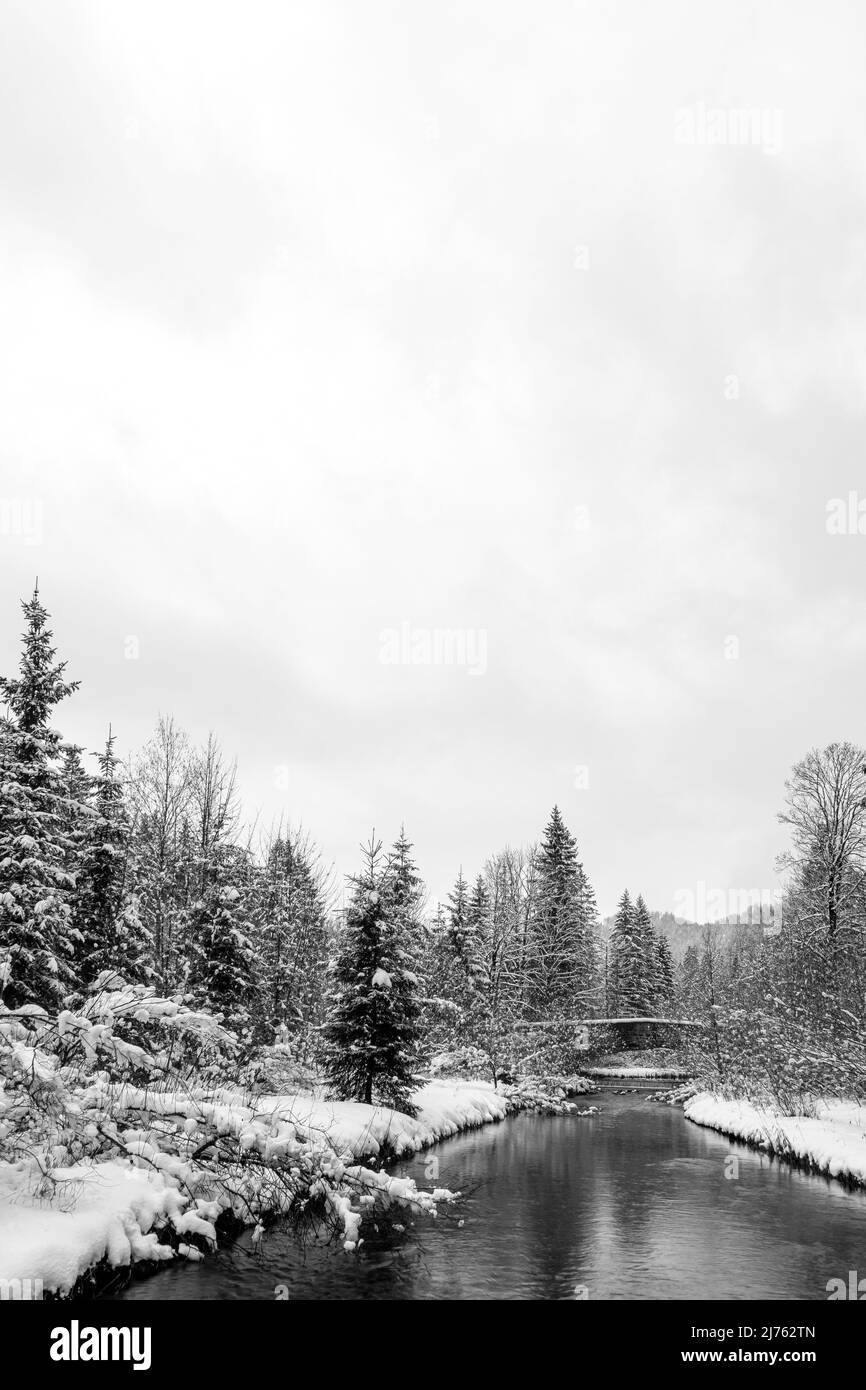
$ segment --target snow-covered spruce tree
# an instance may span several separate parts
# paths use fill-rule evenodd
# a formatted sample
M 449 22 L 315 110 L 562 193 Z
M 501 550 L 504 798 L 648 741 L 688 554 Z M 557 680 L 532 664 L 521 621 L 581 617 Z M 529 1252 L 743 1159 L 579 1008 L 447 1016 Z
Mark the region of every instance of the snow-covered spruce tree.
M 528 968 L 531 973 L 531 985 L 527 996 L 531 1017 L 548 1021 L 585 1016 L 595 1004 L 598 980 L 594 927 L 596 915 L 595 897 L 578 856 L 576 841 L 565 824 L 558 807 L 554 806 L 536 857 L 537 883 L 529 930 Z
M 69 896 L 75 882 L 69 865 L 75 849 L 65 833 L 71 812 L 60 766 L 61 736 L 51 725 L 55 706 L 75 690 L 78 683 L 64 680 L 66 663 L 58 663 L 37 586 L 31 599 L 22 605 L 26 621 L 18 678 L 0 677 L 0 699 L 7 707 L 0 721 L 0 940 L 11 954 L 12 974 L 5 1001 L 12 1008 L 31 1002 L 50 1008 L 61 1002 L 73 986 L 71 963 L 74 941 L 71 935 Z
M 655 1009 L 658 1015 L 665 1016 L 669 1014 L 673 1003 L 675 984 L 675 970 L 673 958 L 667 938 L 659 931 L 656 935 L 656 994 Z
M 482 983 L 482 968 L 481 964 L 482 934 L 487 908 L 486 888 L 482 875 L 478 875 L 476 882 L 472 885 L 465 879 L 461 867 L 453 888 L 449 893 L 446 903 L 442 908 L 441 926 L 452 956 L 461 966 L 475 991 L 479 991 Z
M 445 909 L 439 902 L 426 933 L 425 949 L 422 956 L 413 963 L 420 982 L 420 1031 L 433 1054 L 450 1053 L 461 1046 L 463 1039 L 463 1019 L 457 1001 L 460 990 L 463 971 L 457 960 L 449 934 Z
M 455 884 L 448 896 L 447 919 L 446 931 L 454 956 L 465 964 L 467 975 L 471 972 L 474 956 L 474 943 L 470 932 L 469 913 L 469 891 L 461 866 Z
M 396 929 L 401 935 L 401 946 L 408 959 L 416 960 L 424 952 L 426 928 L 423 918 L 425 887 L 413 856 L 413 846 L 405 834 L 405 828 L 401 825 L 400 834 L 391 849 L 383 881 L 392 919 Z
M 635 931 L 634 907 L 627 889 L 622 895 L 614 921 L 610 941 L 610 1005 L 616 1015 L 622 1017 L 642 1016 L 643 1011 L 643 994 L 646 965 L 644 953 Z
M 408 1114 L 415 1113 L 410 1098 L 415 1083 L 413 1074 L 419 1044 L 417 980 L 403 945 L 405 922 L 394 906 L 393 888 L 382 861 L 381 842 L 371 840 L 363 852 L 363 869 L 353 881 L 353 896 L 329 971 L 331 979 L 330 1012 L 325 1031 L 327 1076 L 339 1098 L 385 1103 Z
M 99 772 L 95 778 L 90 813 L 86 820 L 81 840 L 76 884 L 72 899 L 74 925 L 79 933 L 75 954 L 76 979 L 82 984 L 89 985 L 105 970 L 115 971 L 128 983 L 148 982 L 152 974 L 152 942 L 139 916 L 130 867 L 129 823 L 122 782 L 118 774 L 119 761 L 114 753 L 114 737 L 110 729 L 104 751 L 98 755 Z
M 445 909 L 440 903 L 431 926 L 422 969 L 424 996 L 424 1035 L 432 1040 L 436 1051 L 452 1052 L 479 1044 L 483 1023 L 484 996 L 481 986 L 481 967 L 479 959 L 478 918 L 470 918 L 469 889 L 461 869 Z
M 91 806 L 94 780 L 86 770 L 82 758 L 83 747 L 73 744 L 63 744 L 61 748 L 61 761 L 59 775 L 64 797 L 64 839 L 65 843 L 64 866 L 73 878 L 77 877 L 83 847 L 93 813 Z
M 316 1033 L 324 1019 L 325 989 L 330 933 L 327 915 L 328 877 L 320 865 L 316 848 L 304 832 L 297 830 L 277 834 L 265 850 L 263 866 L 258 876 L 255 941 L 262 973 L 260 1028 L 265 1041 L 272 1042 L 276 1031 L 285 1028 L 302 1062 L 312 1051 Z
M 403 824 L 388 856 L 383 882 L 384 896 L 395 944 L 399 951 L 404 978 L 409 982 L 413 1010 L 418 1034 L 420 982 L 419 969 L 429 950 L 430 933 L 424 912 L 426 889 L 413 855 L 413 846 L 406 836 Z
M 480 875 L 471 899 L 468 885 L 461 868 L 454 886 L 448 898 L 446 932 L 453 956 L 469 989 L 468 1003 L 477 996 L 481 979 L 480 951 L 482 926 L 485 910 L 485 898 L 486 890 Z
M 480 953 L 487 928 L 490 903 L 489 891 L 483 874 L 479 873 L 468 897 L 466 916 L 467 935 L 472 944 L 477 959 Z
M 638 995 L 639 1013 L 649 1016 L 655 1012 L 660 989 L 658 973 L 658 939 L 654 930 L 651 916 L 642 895 L 638 894 L 634 904 L 633 915 L 633 930 L 635 942 L 642 959 L 642 968 Z
M 675 975 L 675 1008 L 689 1017 L 694 1018 L 698 1011 L 700 964 L 700 957 L 697 946 L 692 942 L 685 951 Z
M 245 899 L 237 885 L 244 877 L 244 866 L 239 861 L 241 852 L 226 846 L 213 863 L 209 880 L 201 896 L 192 908 L 189 926 L 189 968 L 187 987 L 197 1006 L 213 1011 L 242 1042 L 249 1043 L 258 985 L 255 954 L 252 942 L 253 931 Z

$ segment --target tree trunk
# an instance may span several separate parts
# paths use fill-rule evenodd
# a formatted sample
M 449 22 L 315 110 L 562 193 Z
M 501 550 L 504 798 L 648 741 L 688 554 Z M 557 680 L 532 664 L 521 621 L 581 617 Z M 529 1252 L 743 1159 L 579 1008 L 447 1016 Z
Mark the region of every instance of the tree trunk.
M 838 923 L 838 888 L 837 879 L 835 871 L 831 871 L 828 898 L 828 918 L 829 932 L 831 937 L 835 935 Z

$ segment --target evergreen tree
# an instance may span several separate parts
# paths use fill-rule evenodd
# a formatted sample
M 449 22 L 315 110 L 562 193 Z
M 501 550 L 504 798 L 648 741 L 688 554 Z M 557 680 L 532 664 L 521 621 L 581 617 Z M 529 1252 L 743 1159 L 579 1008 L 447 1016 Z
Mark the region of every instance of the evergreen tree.
M 473 943 L 476 959 L 479 955 L 488 930 L 488 919 L 490 903 L 489 891 L 483 874 L 479 873 L 467 901 L 466 918 L 466 929 L 468 940 Z M 480 963 L 476 970 L 480 971 Z
M 480 1044 L 489 1011 L 491 972 L 485 968 L 485 959 L 489 964 L 491 937 L 490 910 L 490 893 L 483 874 L 479 873 L 471 890 L 467 890 L 463 951 L 460 958 L 467 972 L 466 990 L 460 980 L 460 1001 L 463 1005 L 462 1026 L 467 1042 Z
M 272 1030 L 286 1028 L 303 1054 L 311 1046 L 312 1030 L 322 1022 L 329 935 L 323 878 L 315 865 L 314 848 L 302 833 L 279 834 L 268 849 L 259 889 L 259 920 L 256 937 L 262 973 L 261 1012 L 269 1042 Z
M 222 1015 L 225 1025 L 244 1041 L 248 1040 L 253 1017 L 257 984 L 255 954 L 251 939 L 253 929 L 248 917 L 244 899 L 235 882 L 244 873 L 236 852 L 224 848 L 212 864 L 212 873 L 201 897 L 193 906 L 190 924 L 190 964 L 187 985 L 193 997 L 199 1005 Z
M 5 1001 L 13 1008 L 29 1002 L 56 1008 L 72 987 L 71 961 L 74 945 L 70 922 L 70 895 L 73 885 L 74 844 L 67 837 L 69 806 L 60 766 L 61 736 L 51 725 L 55 706 L 78 687 L 64 678 L 66 663 L 58 663 L 37 586 L 31 599 L 22 605 L 26 621 L 18 678 L 0 677 L 0 698 L 7 708 L 0 722 L 0 939 L 11 955 L 12 974 Z
M 384 878 L 384 890 L 387 897 L 390 917 L 401 937 L 401 947 L 407 956 L 417 960 L 423 952 L 425 931 L 422 914 L 425 892 L 423 883 L 413 856 L 413 846 L 405 834 L 405 828 L 401 825 L 400 835 L 393 845 Z
M 89 984 L 105 969 L 116 971 L 127 982 L 142 983 L 150 977 L 152 942 L 139 917 L 129 869 L 129 824 L 122 783 L 118 775 L 119 762 L 114 753 L 114 737 L 110 729 L 104 751 L 98 755 L 99 772 L 94 781 L 93 803 L 86 820 L 79 851 L 79 864 L 73 901 L 73 923 L 79 935 L 76 950 L 76 975 L 82 983 Z
M 535 899 L 529 922 L 529 946 L 527 962 L 531 977 L 527 1000 L 532 1015 L 539 1019 L 572 1018 L 588 1012 L 597 988 L 597 967 L 593 929 L 596 914 L 595 899 L 578 855 L 576 842 L 555 805 L 552 812 L 536 857 L 537 881 Z
M 675 979 L 675 971 L 672 953 L 666 937 L 659 933 L 656 939 L 656 973 L 657 989 L 655 1009 L 660 1016 L 665 1016 L 669 1014 L 673 1002 Z
M 696 944 L 689 944 L 680 962 L 676 977 L 676 1008 L 690 1017 L 695 1017 L 699 995 L 700 958 Z
M 644 952 L 635 931 L 635 910 L 627 889 L 622 895 L 614 921 L 610 941 L 609 963 L 611 1006 L 617 1016 L 624 1017 L 642 1016 L 643 1011 L 643 994 L 646 964 Z
M 82 760 L 82 747 L 74 744 L 64 744 L 61 749 L 62 759 L 59 771 L 59 776 L 64 798 L 64 835 L 65 843 L 64 864 L 71 877 L 76 878 L 80 868 L 80 860 L 93 812 L 91 803 L 95 780 L 87 773 Z
M 467 976 L 471 976 L 477 969 L 477 935 L 470 917 L 470 908 L 468 887 L 461 868 L 454 886 L 448 897 L 448 913 L 446 930 L 451 949 L 456 959 L 462 964 Z
M 442 904 L 438 902 L 433 922 L 428 929 L 424 954 L 415 964 L 421 981 L 420 1026 L 422 1035 L 435 1051 L 449 1051 L 462 1045 L 466 1038 L 461 1006 L 458 1001 L 469 988 L 465 968 L 455 949 L 446 912 Z
M 639 954 L 642 966 L 638 982 L 639 986 L 635 1002 L 639 1013 L 650 1017 L 655 1011 L 657 997 L 659 993 L 658 962 L 658 945 L 651 917 L 642 894 L 638 894 L 634 904 L 632 927 L 636 948 Z
M 425 960 L 424 980 L 425 1021 L 429 1019 L 431 1032 L 436 1036 L 436 1046 L 449 1049 L 476 1042 L 483 1012 L 478 928 L 471 914 L 468 885 L 461 870 L 449 897 L 446 911 L 439 904 Z
M 388 918 L 396 945 L 399 950 L 404 974 L 412 980 L 413 997 L 417 998 L 419 990 L 418 970 L 429 949 L 429 933 L 423 912 L 426 890 L 413 855 L 413 844 L 406 838 L 405 827 L 401 824 L 400 833 L 388 857 L 383 886 Z M 414 1008 L 417 1015 L 417 1003 Z
M 362 871 L 353 881 L 353 897 L 330 971 L 332 983 L 330 1019 L 325 1031 L 328 1047 L 326 1066 L 330 1082 L 340 1098 L 354 1098 L 370 1104 L 375 1099 L 414 1114 L 409 1097 L 415 1084 L 412 1069 L 419 1049 L 417 981 L 403 946 L 405 920 L 398 913 L 406 908 L 406 900 L 394 891 L 391 860 L 386 873 L 381 862 L 381 843 L 371 840 L 365 851 Z

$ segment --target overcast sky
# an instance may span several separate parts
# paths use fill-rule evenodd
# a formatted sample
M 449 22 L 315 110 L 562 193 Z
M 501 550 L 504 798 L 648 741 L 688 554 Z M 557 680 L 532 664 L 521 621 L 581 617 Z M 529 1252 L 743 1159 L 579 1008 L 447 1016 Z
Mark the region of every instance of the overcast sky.
M 124 752 L 146 739 L 159 711 L 172 711 L 196 739 L 213 729 L 237 760 L 247 807 L 303 821 L 342 874 L 373 827 L 389 841 L 403 819 L 434 898 L 500 846 L 533 840 L 558 801 L 607 913 L 626 884 L 659 909 L 682 907 L 688 891 L 772 887 L 785 773 L 810 746 L 843 737 L 866 743 L 866 535 L 828 533 L 828 501 L 864 497 L 866 13 L 862 3 L 502 3 L 52 3 L 5 0 L 0 11 L 0 670 L 16 663 L 20 599 L 38 578 L 69 673 L 84 683 L 58 721 L 65 735 L 95 748 L 112 720 Z M 448 631 L 463 664 L 421 660 L 435 630 Z

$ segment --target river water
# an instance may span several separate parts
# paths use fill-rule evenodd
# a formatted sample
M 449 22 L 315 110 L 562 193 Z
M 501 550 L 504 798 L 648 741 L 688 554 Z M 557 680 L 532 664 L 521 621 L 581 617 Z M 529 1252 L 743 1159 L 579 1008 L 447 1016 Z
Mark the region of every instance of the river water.
M 308 1299 L 661 1299 L 668 1300 L 827 1299 L 827 1281 L 858 1269 L 866 1277 L 866 1192 L 847 1190 L 835 1181 L 803 1173 L 685 1120 L 681 1110 L 647 1101 L 645 1094 L 620 1095 L 606 1091 L 578 1102 L 600 1106 L 594 1117 L 521 1115 L 443 1142 L 397 1168 L 426 1186 L 445 1186 L 464 1194 L 459 1203 L 433 1220 L 398 1211 L 370 1230 L 357 1254 L 347 1255 L 339 1242 L 289 1229 L 269 1232 L 259 1252 L 248 1237 L 197 1264 L 181 1263 L 125 1289 L 122 1299 L 273 1299 L 277 1296 Z M 438 1161 L 438 1177 L 429 1179 L 431 1157 Z

